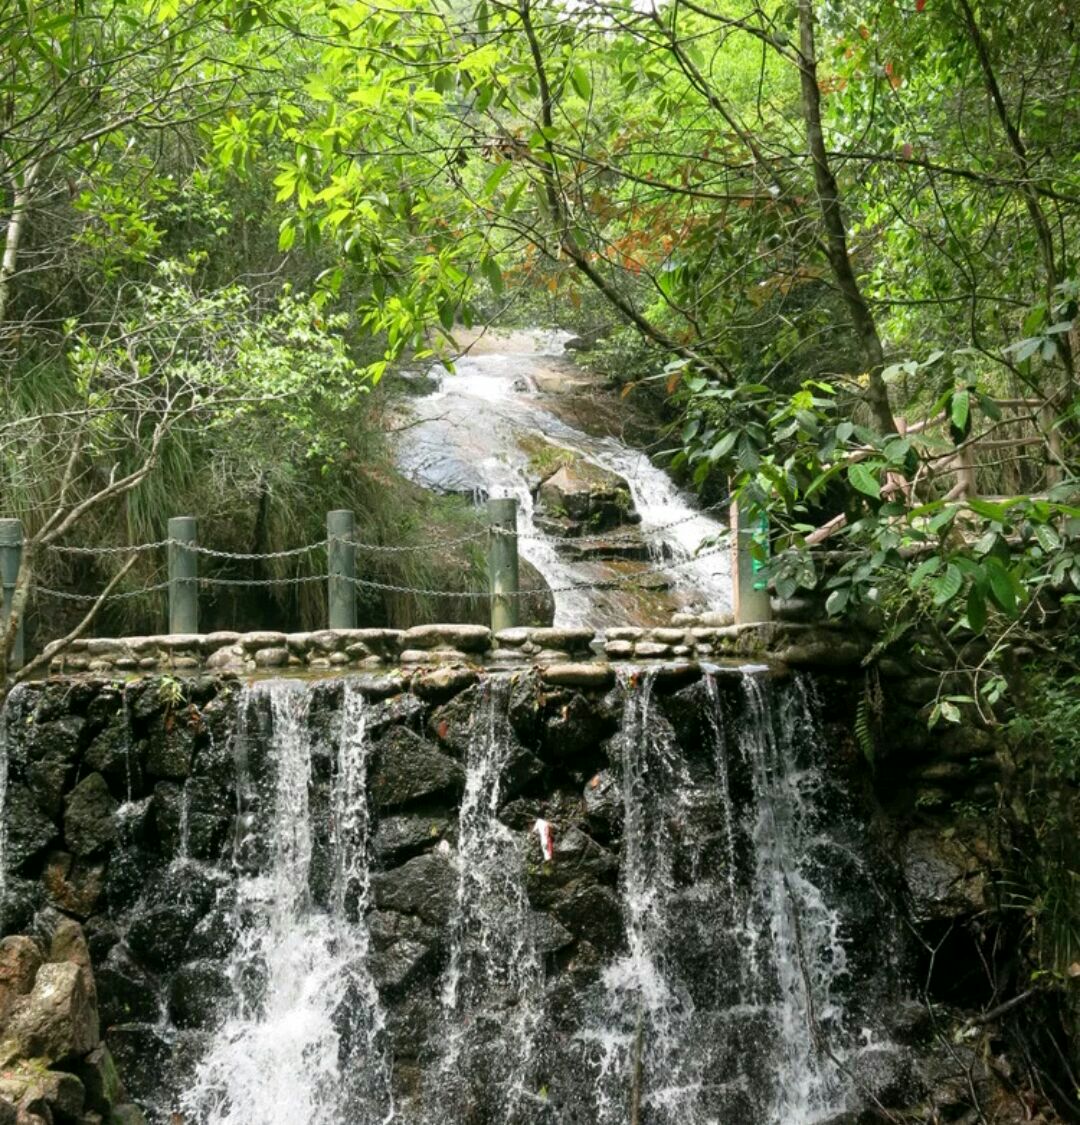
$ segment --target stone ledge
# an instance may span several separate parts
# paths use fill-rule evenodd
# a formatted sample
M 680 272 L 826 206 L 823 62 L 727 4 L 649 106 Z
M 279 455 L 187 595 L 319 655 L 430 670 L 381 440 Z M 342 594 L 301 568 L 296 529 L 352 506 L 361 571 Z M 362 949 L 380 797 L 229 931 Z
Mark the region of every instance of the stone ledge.
M 440 665 L 487 667 L 542 666 L 550 683 L 567 682 L 566 677 L 600 683 L 610 662 L 690 663 L 737 658 L 767 658 L 797 666 L 847 667 L 857 665 L 868 647 L 864 638 L 848 629 L 773 621 L 769 624 L 643 628 L 617 627 L 601 631 L 548 627 L 507 629 L 495 634 L 482 626 L 446 624 L 418 626 L 408 630 L 378 629 L 325 630 L 289 634 L 270 631 L 115 638 L 81 638 L 54 654 L 48 668 L 53 675 L 120 673 L 124 675 L 193 674 L 202 671 L 239 674 L 317 673 Z

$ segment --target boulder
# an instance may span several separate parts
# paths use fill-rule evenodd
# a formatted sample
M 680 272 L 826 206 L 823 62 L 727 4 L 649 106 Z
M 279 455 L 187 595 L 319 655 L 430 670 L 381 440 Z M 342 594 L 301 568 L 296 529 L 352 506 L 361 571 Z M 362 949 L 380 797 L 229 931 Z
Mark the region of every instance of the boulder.
M 136 743 L 128 723 L 126 714 L 121 711 L 112 715 L 104 728 L 93 739 L 84 756 L 84 764 L 88 769 L 101 773 L 105 778 L 112 792 L 121 799 L 128 800 L 141 795 L 143 782 L 143 754 L 146 747 Z
M 415 626 L 404 633 L 402 643 L 403 649 L 455 649 L 465 653 L 483 653 L 491 647 L 491 631 L 486 626 L 462 624 L 435 624 Z
M 142 967 L 135 962 L 125 944 L 121 942 L 113 946 L 104 963 L 98 966 L 96 973 L 96 985 L 99 995 L 101 1022 L 109 1029 L 114 1025 L 135 1022 L 155 1023 L 162 1016 L 155 981 Z
M 537 495 L 538 507 L 543 514 L 574 521 L 577 533 L 592 534 L 633 521 L 634 508 L 629 487 L 623 479 L 614 473 L 578 458 L 563 464 L 540 484 Z
M 126 1096 L 125 1091 L 114 1061 L 106 1045 L 100 1043 L 76 1066 L 75 1070 L 81 1081 L 85 1092 L 85 1104 L 89 1110 L 104 1114 L 114 1105 L 123 1102 Z
M 227 971 L 222 965 L 213 961 L 196 961 L 178 969 L 170 982 L 168 1000 L 170 1017 L 177 1027 L 212 1029 L 218 1025 L 223 1015 L 223 1003 L 231 994 Z
M 72 962 L 44 963 L 38 970 L 31 993 L 17 1001 L 8 1021 L 0 1048 L 0 1059 L 8 1061 L 18 1058 L 41 1058 L 52 1064 L 80 1057 L 89 1052 L 99 1042 L 99 1025 L 92 981 L 87 971 Z
M 104 888 L 106 867 L 104 862 L 78 858 L 65 851 L 51 851 L 46 858 L 42 879 L 50 903 L 67 913 L 85 920 L 92 914 Z
M 372 949 L 370 957 L 370 967 L 374 981 L 381 990 L 397 990 L 410 983 L 432 965 L 439 942 L 439 931 L 417 917 L 389 911 L 373 911 L 368 920 Z
M 42 1069 L 39 1065 L 25 1063 L 3 1072 L 0 1078 L 0 1097 L 18 1105 L 17 1122 L 35 1118 L 59 1125 L 82 1125 L 85 1097 L 81 1081 L 73 1074 Z
M 464 788 L 464 771 L 459 763 L 439 751 L 424 739 L 407 728 L 393 726 L 377 743 L 377 753 L 370 786 L 373 799 L 379 808 L 399 807 L 420 799 L 440 796 L 457 797 Z
M 373 848 L 376 858 L 383 863 L 396 864 L 432 847 L 445 837 L 452 823 L 449 817 L 416 813 L 412 815 L 399 815 L 380 818 L 374 835 Z
M 38 855 L 56 839 L 58 833 L 54 821 L 41 812 L 32 794 L 23 785 L 11 784 L 8 788 L 4 811 L 6 824 L 5 861 L 9 869 L 16 870 Z
M 112 796 L 104 778 L 100 773 L 94 772 L 87 775 L 66 797 L 64 817 L 64 836 L 69 850 L 77 856 L 90 856 L 106 849 L 117 837 L 117 825 L 114 817 L 119 804 Z
M 614 683 L 614 671 L 608 663 L 559 663 L 548 665 L 542 669 L 541 674 L 545 682 L 560 686 L 565 686 L 598 689 L 609 687 Z
M 448 856 L 435 851 L 413 858 L 398 868 L 373 874 L 370 885 L 377 908 L 415 916 L 432 925 L 442 926 L 447 923 L 457 896 L 458 882 L 457 869 Z
M 6 1020 L 19 998 L 31 993 L 37 972 L 43 961 L 42 950 L 29 936 L 13 935 L 0 940 L 0 1025 Z

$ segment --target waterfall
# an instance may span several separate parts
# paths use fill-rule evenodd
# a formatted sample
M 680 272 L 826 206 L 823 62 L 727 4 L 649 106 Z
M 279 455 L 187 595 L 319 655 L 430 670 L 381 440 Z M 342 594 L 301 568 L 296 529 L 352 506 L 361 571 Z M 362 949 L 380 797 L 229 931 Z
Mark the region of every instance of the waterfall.
M 823 780 L 811 697 L 801 683 L 774 693 L 764 673 L 743 671 L 739 702 L 725 708 L 715 672 L 705 674 L 703 729 L 712 744 L 707 775 L 691 763 L 654 698 L 655 672 L 624 672 L 625 709 L 619 744 L 623 809 L 622 896 L 626 951 L 603 972 L 603 999 L 583 1037 L 593 1050 L 598 1076 L 595 1108 L 598 1125 L 645 1121 L 659 1125 L 710 1125 L 730 1121 L 753 1121 L 762 1125 L 809 1125 L 843 1109 L 846 1091 L 837 1067 L 847 1032 L 835 988 L 847 971 L 839 915 L 814 880 L 808 856 L 821 837 Z M 708 832 L 693 827 L 704 816 Z
M 374 1125 L 394 1118 L 382 1013 L 367 967 L 367 933 L 363 918 L 368 893 L 366 776 L 369 746 L 362 695 L 346 687 L 332 786 L 332 888 L 325 908 L 314 902 L 309 883 L 315 841 L 309 794 L 312 781 L 312 752 L 309 717 L 310 686 L 288 681 L 273 681 L 248 688 L 240 703 L 237 762 L 242 832 L 253 828 L 266 836 L 266 869 L 242 870 L 247 847 L 258 841 L 238 833 L 238 940 L 228 969 L 234 991 L 228 1012 L 183 1099 L 183 1109 L 198 1125 L 292 1125 L 320 1121 Z M 269 703 L 271 728 L 268 760 L 273 780 L 262 794 L 248 771 L 252 714 L 263 699 Z
M 541 1020 L 542 972 L 534 941 L 522 840 L 498 819 L 504 773 L 515 747 L 507 716 L 510 686 L 509 677 L 492 677 L 486 681 L 467 750 L 465 790 L 459 813 L 457 858 L 458 888 L 450 923 L 451 957 L 442 987 L 443 1050 L 428 1099 L 435 1108 L 430 1124 L 469 1119 L 467 1105 L 476 1098 L 483 1102 L 488 1120 L 524 1124 L 536 1119 L 536 1093 L 532 1082 L 535 1039 Z

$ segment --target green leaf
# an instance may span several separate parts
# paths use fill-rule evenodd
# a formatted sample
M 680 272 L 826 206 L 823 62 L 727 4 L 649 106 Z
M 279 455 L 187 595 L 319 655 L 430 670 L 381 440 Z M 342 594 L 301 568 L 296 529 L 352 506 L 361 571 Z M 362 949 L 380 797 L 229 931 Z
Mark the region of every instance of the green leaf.
M 956 724 L 960 723 L 961 719 L 961 713 L 958 707 L 953 703 L 946 700 L 940 704 L 940 713 L 948 722 Z
M 494 193 L 504 177 L 508 174 L 512 167 L 512 162 L 509 160 L 504 160 L 496 165 L 485 181 L 483 189 L 485 195 L 491 197 Z
M 1055 552 L 1061 548 L 1061 541 L 1056 531 L 1050 526 L 1046 524 L 1041 524 L 1036 526 L 1035 531 L 1035 536 L 1043 550 L 1049 553 Z
M 880 498 L 880 485 L 875 475 L 866 464 L 858 462 L 849 466 L 847 472 L 848 479 L 852 486 L 861 492 L 876 499 Z
M 970 395 L 966 389 L 955 393 L 952 397 L 950 414 L 951 420 L 957 430 L 964 431 L 970 415 Z
M 936 606 L 943 606 L 951 600 L 959 593 L 963 583 L 963 576 L 958 567 L 950 563 L 947 567 L 945 573 L 939 578 L 932 580 L 931 585 L 933 592 L 933 601 Z
M 989 557 L 986 562 L 986 568 L 991 594 L 994 600 L 1003 611 L 1011 617 L 1015 617 L 1017 610 L 1017 595 L 1011 576 L 1002 563 L 994 557 Z
M 909 582 L 912 589 L 919 589 L 928 577 L 936 574 L 940 568 L 943 560 L 938 556 L 933 556 L 921 562 L 912 575 Z
M 504 282 L 502 273 L 493 256 L 486 256 L 481 263 L 481 271 L 496 296 L 501 295 L 504 290 Z
M 836 616 L 842 613 L 846 607 L 849 599 L 849 590 L 846 588 L 834 589 L 826 601 L 826 612 L 831 616 Z
M 572 67 L 570 74 L 571 82 L 575 90 L 582 99 L 587 101 L 591 98 L 592 87 L 588 72 L 581 65 Z
M 731 430 L 724 434 L 712 447 L 708 455 L 710 460 L 714 462 L 721 460 L 731 452 L 739 435 L 739 431 Z

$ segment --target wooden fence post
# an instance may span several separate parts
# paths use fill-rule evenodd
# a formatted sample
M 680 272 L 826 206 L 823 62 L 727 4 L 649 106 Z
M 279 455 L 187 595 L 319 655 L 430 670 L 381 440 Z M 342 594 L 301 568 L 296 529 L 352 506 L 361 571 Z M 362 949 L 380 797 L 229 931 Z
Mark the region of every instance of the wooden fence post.
M 197 542 L 197 522 L 194 516 L 182 516 L 168 519 L 169 634 L 198 634 L 198 553 L 191 549 Z
M 762 567 L 753 557 L 750 548 L 751 541 L 767 533 L 761 521 L 750 521 L 745 510 L 734 500 L 731 505 L 730 521 L 733 549 L 732 571 L 733 581 L 733 605 L 735 624 L 752 624 L 769 622 L 772 618 L 770 597 L 767 583 L 760 574 Z
M 357 621 L 355 577 L 356 573 L 354 537 L 355 519 L 352 510 L 335 510 L 328 513 L 326 518 L 328 571 L 328 626 L 332 629 L 354 629 Z
M 493 632 L 519 625 L 519 569 L 517 527 L 518 499 L 514 498 L 488 499 L 487 506 L 491 532 L 489 544 L 489 573 L 491 600 L 491 628 Z
M 22 523 L 17 519 L 0 519 L 0 630 L 5 630 L 13 602 L 22 555 L 24 538 Z M 24 625 L 20 621 L 12 652 L 8 655 L 8 671 L 15 671 L 22 667 L 24 660 Z

